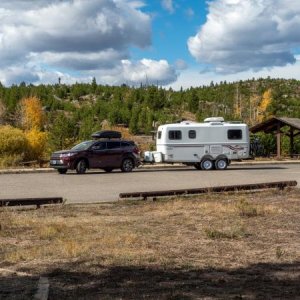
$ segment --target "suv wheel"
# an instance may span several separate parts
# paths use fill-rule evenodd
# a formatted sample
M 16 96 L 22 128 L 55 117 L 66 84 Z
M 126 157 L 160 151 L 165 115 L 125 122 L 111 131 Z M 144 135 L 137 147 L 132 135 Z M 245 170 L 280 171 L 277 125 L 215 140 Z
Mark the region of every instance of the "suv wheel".
M 77 174 L 83 174 L 85 173 L 87 168 L 87 164 L 85 160 L 83 160 L 83 159 L 79 161 L 76 166 L 76 170 Z
M 133 170 L 134 166 L 133 160 L 130 158 L 125 158 L 122 163 L 121 168 L 122 172 L 131 172 Z
M 67 169 L 59 169 L 57 170 L 59 174 L 66 174 L 67 173 Z

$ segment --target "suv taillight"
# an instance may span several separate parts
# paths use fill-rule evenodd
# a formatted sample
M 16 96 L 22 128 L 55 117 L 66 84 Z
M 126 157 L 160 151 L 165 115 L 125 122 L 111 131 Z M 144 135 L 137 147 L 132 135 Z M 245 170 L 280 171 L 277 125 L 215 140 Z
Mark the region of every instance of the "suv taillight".
M 136 145 L 133 149 L 133 152 L 138 155 L 139 155 L 139 150 L 137 146 Z

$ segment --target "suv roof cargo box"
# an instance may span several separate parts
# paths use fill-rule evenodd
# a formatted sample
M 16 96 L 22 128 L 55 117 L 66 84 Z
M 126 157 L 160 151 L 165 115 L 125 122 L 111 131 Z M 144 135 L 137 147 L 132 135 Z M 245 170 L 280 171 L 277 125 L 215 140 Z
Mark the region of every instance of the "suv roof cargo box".
M 115 138 L 116 139 L 120 139 L 122 135 L 121 136 L 121 132 L 109 130 L 105 130 L 103 131 L 99 131 L 92 134 L 91 137 L 95 139 L 100 139 L 102 138 L 107 139 L 111 139 Z

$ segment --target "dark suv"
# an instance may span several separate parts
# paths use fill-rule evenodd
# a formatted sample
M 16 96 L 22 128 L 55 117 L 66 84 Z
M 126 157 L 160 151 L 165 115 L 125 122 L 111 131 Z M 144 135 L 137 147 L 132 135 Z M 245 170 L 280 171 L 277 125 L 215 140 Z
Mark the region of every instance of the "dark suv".
M 123 140 L 105 139 L 103 140 L 93 140 L 85 141 L 75 146 L 69 150 L 55 152 L 51 155 L 50 166 L 58 170 L 59 174 L 65 174 L 68 169 L 75 169 L 78 174 L 84 174 L 87 169 L 99 168 L 105 170 L 106 172 L 110 172 L 114 169 L 120 168 L 123 172 L 131 172 L 136 167 L 140 166 L 140 161 L 139 150 L 135 143 L 131 141 Z

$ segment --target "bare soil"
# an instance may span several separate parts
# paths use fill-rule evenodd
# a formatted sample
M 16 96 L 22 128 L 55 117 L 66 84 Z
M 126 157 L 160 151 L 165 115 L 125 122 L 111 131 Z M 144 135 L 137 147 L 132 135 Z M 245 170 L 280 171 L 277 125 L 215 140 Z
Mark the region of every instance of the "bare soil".
M 67 205 L 46 207 L 38 210 L 32 209 L 12 209 L 6 208 L 0 210 L 0 299 L 31 299 L 36 291 L 39 276 L 48 277 L 50 284 L 49 299 L 300 299 L 300 192 L 297 188 L 281 192 L 271 191 L 261 193 L 227 194 L 218 195 L 210 194 L 190 198 L 162 199 L 154 202 L 134 201 L 88 205 Z

